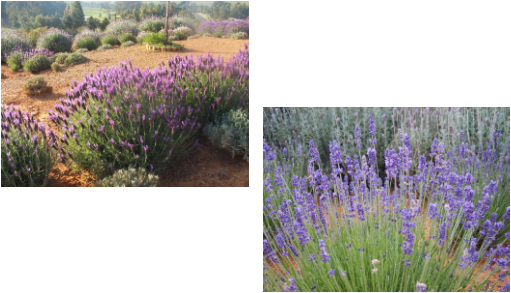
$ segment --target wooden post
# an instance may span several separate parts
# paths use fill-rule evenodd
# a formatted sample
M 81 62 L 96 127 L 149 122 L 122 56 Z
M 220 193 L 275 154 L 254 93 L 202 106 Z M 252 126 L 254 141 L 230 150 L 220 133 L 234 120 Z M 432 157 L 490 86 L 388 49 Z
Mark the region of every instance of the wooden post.
M 170 1 L 167 1 L 166 10 L 166 19 L 165 23 L 164 40 L 164 44 L 167 45 L 168 39 L 168 25 L 169 13 L 169 9 Z

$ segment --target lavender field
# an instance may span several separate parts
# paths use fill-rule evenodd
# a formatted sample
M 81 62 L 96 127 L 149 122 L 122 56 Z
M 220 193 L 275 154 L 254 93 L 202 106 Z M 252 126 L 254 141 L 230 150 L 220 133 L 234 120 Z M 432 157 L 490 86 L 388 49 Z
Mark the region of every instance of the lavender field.
M 263 291 L 290 292 L 336 292 L 347 291 L 388 292 L 509 291 L 510 176 L 510 108 L 264 108 L 263 175 Z

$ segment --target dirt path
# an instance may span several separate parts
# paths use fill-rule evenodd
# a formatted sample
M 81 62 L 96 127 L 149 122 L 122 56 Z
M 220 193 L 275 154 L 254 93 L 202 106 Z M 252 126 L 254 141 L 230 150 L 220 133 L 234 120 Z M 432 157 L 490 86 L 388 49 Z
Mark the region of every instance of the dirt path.
M 1 80 L 1 102 L 5 105 L 12 104 L 33 113 L 35 119 L 50 124 L 47 109 L 53 109 L 60 98 L 65 98 L 65 90 L 70 88 L 69 84 L 75 79 L 80 82 L 85 74 L 96 71 L 104 66 L 115 66 L 130 58 L 134 66 L 144 68 L 148 67 L 151 69 L 157 66 L 159 61 L 165 61 L 177 54 L 190 54 L 197 55 L 210 53 L 216 57 L 221 54 L 227 62 L 239 49 L 243 49 L 248 40 L 236 40 L 216 38 L 201 38 L 177 42 L 185 46 L 185 50 L 181 52 L 166 52 L 148 51 L 141 45 L 102 51 L 92 51 L 82 54 L 89 59 L 87 62 L 67 68 L 62 72 L 57 73 L 47 70 L 37 74 L 33 74 L 25 72 L 13 72 L 5 65 L 1 66 L 6 78 Z M 234 160 L 225 152 L 212 146 L 205 138 L 200 140 L 203 146 L 198 152 L 189 156 L 176 164 L 175 169 L 170 169 L 161 177 L 158 186 L 248 186 L 248 163 L 238 158 Z M 51 180 L 49 186 L 94 186 L 94 179 L 88 172 L 78 171 L 72 171 L 67 165 L 59 164 L 53 169 L 60 174 L 59 180 Z M 21 92 L 24 83 L 34 76 L 43 76 L 49 85 L 53 87 L 53 93 L 29 97 Z

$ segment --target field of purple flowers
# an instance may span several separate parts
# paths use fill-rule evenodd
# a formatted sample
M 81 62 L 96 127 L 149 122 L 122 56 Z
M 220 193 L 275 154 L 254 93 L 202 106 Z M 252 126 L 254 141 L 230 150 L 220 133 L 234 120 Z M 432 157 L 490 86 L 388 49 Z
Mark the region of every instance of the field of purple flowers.
M 309 109 L 265 108 L 263 151 L 264 164 L 263 215 L 263 291 L 291 292 L 328 291 L 402 292 L 493 291 L 509 292 L 510 149 L 509 108 L 425 109 L 369 108 L 353 109 L 348 117 L 345 110 L 323 109 L 310 109 L 318 122 L 325 114 L 327 121 L 337 121 L 337 127 L 315 125 L 311 133 L 317 134 L 320 129 L 339 131 L 332 136 L 343 137 L 353 136 L 353 140 L 327 140 L 328 154 L 321 154 L 317 141 L 310 140 L 304 150 L 299 142 L 279 141 L 277 137 L 285 137 L 286 133 L 276 133 L 278 129 L 290 129 L 295 137 L 305 136 L 309 126 L 305 113 Z M 418 142 L 417 133 L 433 138 L 428 142 Z M 402 124 L 395 115 L 409 114 L 415 120 L 403 119 Z M 452 124 L 433 124 L 435 119 L 443 122 L 444 117 Z M 460 119 L 451 120 L 452 115 L 459 115 Z

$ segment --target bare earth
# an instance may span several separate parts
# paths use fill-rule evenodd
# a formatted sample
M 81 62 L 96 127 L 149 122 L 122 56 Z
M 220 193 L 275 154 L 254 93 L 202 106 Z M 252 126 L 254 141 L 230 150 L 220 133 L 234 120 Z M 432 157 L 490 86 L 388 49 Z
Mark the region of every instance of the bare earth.
M 69 67 L 62 66 L 64 71 L 56 73 L 50 70 L 41 71 L 38 75 L 25 72 L 13 72 L 5 65 L 0 66 L 6 78 L 1 80 L 1 102 L 5 105 L 15 105 L 34 114 L 35 119 L 49 124 L 47 109 L 53 109 L 53 105 L 58 102 L 60 98 L 66 98 L 65 90 L 70 88 L 69 84 L 75 79 L 80 82 L 86 73 L 95 72 L 103 67 L 116 66 L 121 61 L 126 61 L 129 57 L 135 67 L 154 69 L 160 61 L 166 61 L 171 57 L 178 54 L 186 54 L 196 56 L 210 53 L 216 57 L 220 55 L 227 62 L 239 49 L 243 49 L 248 40 L 236 40 L 216 38 L 200 38 L 176 42 L 185 46 L 185 50 L 180 52 L 147 51 L 144 46 L 140 45 L 124 48 L 115 48 L 110 50 L 98 51 L 97 50 L 84 53 L 82 54 L 90 60 L 84 63 Z M 227 153 L 227 160 L 222 151 L 212 147 L 204 138 L 201 143 L 205 146 L 204 150 L 200 150 L 198 155 L 207 154 L 207 161 L 224 160 L 218 163 L 214 163 L 199 170 L 193 170 L 197 180 L 176 175 L 176 171 L 168 172 L 160 178 L 160 186 L 248 186 L 248 163 L 239 159 L 234 162 Z M 64 175 L 58 182 L 52 182 L 51 186 L 91 186 L 91 177 L 87 174 L 70 174 L 70 169 L 60 164 L 56 169 Z M 30 97 L 22 93 L 22 87 L 24 83 L 34 76 L 43 76 L 48 85 L 53 87 L 53 93 L 43 94 Z M 214 172 L 209 168 L 223 167 L 224 164 L 233 164 L 240 167 L 221 168 Z M 211 174 L 215 172 L 219 176 L 208 178 Z M 177 172 L 186 172 L 186 167 Z M 198 179 L 209 178 L 203 182 Z M 192 154 L 190 160 L 198 154 Z M 246 173 L 246 180 L 242 174 Z M 225 180 L 226 176 L 231 179 Z M 215 181 L 216 177 L 220 178 Z

